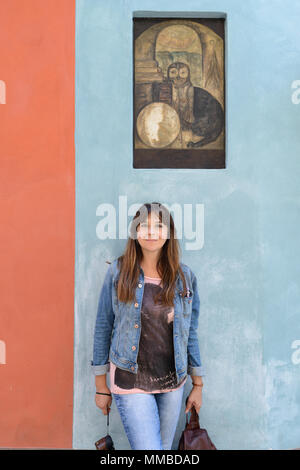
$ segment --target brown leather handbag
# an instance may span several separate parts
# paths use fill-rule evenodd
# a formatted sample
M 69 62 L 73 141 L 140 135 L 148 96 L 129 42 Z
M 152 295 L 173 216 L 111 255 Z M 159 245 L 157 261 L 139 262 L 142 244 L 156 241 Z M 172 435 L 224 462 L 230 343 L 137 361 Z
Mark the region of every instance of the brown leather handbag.
M 109 413 L 107 413 L 107 435 L 104 437 L 95 442 L 96 449 L 99 450 L 115 450 L 114 444 L 112 438 L 109 434 Z
M 199 420 L 199 416 L 194 406 L 190 409 L 191 415 L 189 423 L 188 421 L 188 413 L 186 413 L 186 425 L 184 431 L 183 431 L 179 441 L 178 450 L 217 450 L 215 446 L 212 442 L 207 433 L 206 429 L 200 427 Z M 188 397 L 187 396 L 186 403 L 187 404 Z

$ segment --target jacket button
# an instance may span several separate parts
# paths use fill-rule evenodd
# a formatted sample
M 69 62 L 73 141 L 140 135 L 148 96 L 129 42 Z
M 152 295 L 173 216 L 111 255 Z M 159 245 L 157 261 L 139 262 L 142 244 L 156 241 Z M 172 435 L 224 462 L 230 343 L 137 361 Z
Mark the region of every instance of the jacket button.
M 137 324 L 135 324 L 134 327 L 137 328 L 140 326 Z
M 134 366 L 131 366 L 131 370 L 135 370 Z
M 140 284 L 139 282 L 138 287 L 141 288 L 142 286 L 141 282 Z
M 134 346 L 132 346 L 132 350 L 136 350 L 136 347 Z
M 135 303 L 134 306 L 137 307 L 138 307 L 138 303 Z

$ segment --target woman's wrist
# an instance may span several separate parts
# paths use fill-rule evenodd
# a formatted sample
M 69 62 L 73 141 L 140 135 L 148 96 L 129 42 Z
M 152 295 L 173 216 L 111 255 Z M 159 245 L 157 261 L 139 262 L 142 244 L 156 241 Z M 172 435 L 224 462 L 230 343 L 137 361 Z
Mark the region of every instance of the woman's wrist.
M 199 385 L 203 386 L 202 376 L 191 376 L 193 386 L 194 385 Z
M 198 389 L 202 390 L 203 384 L 204 383 L 200 384 L 197 384 L 193 382 L 192 381 L 193 387 L 194 388 L 200 388 Z
M 96 387 L 95 393 L 111 393 L 109 388 L 102 388 L 104 387 L 100 388 Z
M 99 392 L 107 393 L 110 392 L 106 382 L 106 374 L 102 374 L 104 375 L 96 375 L 95 377 L 95 381 L 96 391 Z
M 105 384 L 97 384 L 96 382 L 96 392 L 110 392 L 110 391 L 109 387 Z

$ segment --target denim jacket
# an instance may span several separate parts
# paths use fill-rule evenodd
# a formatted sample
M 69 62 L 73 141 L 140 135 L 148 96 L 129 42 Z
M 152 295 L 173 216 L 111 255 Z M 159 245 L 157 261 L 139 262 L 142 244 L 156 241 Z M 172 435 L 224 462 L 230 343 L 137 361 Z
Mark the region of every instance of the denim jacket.
M 109 360 L 119 368 L 137 374 L 138 366 L 137 361 L 141 328 L 141 310 L 144 288 L 144 271 L 140 266 L 139 280 L 136 287 L 136 300 L 128 303 L 122 302 L 117 298 L 116 282 L 119 274 L 117 263 L 117 258 L 110 265 L 106 273 L 100 294 L 98 305 L 94 334 L 93 359 L 90 366 L 94 375 L 102 375 L 110 370 Z M 174 355 L 176 374 L 178 384 L 186 375 L 205 376 L 204 369 L 201 361 L 197 333 L 200 302 L 196 276 L 186 264 L 180 263 L 181 268 L 185 276 L 187 287 L 190 291 L 190 297 L 185 297 L 180 293 L 183 289 L 183 283 L 179 274 L 177 275 L 174 302 L 174 312 L 173 333 Z

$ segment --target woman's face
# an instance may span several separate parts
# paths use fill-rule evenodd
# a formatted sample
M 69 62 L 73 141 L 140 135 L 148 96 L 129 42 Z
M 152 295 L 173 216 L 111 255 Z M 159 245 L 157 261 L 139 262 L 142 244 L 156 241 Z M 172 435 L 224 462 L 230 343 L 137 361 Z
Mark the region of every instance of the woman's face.
M 160 250 L 166 241 L 168 233 L 167 226 L 160 221 L 158 216 L 154 213 L 148 215 L 148 220 L 141 222 L 137 228 L 137 239 L 141 247 L 146 250 L 153 251 Z

